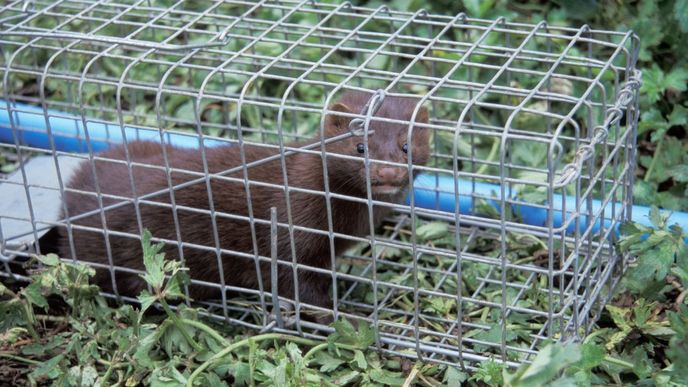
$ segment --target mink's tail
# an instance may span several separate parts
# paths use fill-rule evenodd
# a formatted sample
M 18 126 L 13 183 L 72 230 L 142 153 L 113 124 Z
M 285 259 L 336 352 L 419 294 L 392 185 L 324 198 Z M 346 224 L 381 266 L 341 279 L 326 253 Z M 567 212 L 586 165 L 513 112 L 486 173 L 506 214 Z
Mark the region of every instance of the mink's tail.
M 51 254 L 55 254 L 60 255 L 60 251 L 59 247 L 61 244 L 63 236 L 62 236 L 57 227 L 53 227 L 53 228 L 41 237 L 38 242 L 38 246 L 40 247 L 40 253 L 43 255 Z

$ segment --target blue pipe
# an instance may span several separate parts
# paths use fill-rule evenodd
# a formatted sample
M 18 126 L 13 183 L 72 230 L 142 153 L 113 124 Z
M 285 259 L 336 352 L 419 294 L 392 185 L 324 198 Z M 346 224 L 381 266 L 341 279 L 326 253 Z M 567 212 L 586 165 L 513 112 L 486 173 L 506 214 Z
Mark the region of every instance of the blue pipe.
M 46 121 L 43 109 L 32 105 L 12 103 L 12 119 L 15 126 L 20 129 L 16 132 L 20 144 L 36 148 L 51 149 Z M 89 151 L 82 119 L 70 114 L 53 110 L 48 110 L 49 123 L 56 150 L 68 152 L 85 153 Z M 88 134 L 93 151 L 97 152 L 107 149 L 113 144 L 123 143 L 123 137 L 122 130 L 119 124 L 87 120 Z M 160 141 L 160 132 L 156 129 L 148 129 L 129 126 L 124 126 L 124 132 L 128 142 L 137 140 Z M 7 102 L 0 99 L 0 142 L 14 144 L 15 142 L 11 128 L 10 117 L 7 111 Z M 181 147 L 197 148 L 200 144 L 197 134 L 163 133 L 166 143 Z M 222 140 L 204 139 L 204 146 L 217 146 L 223 144 Z
M 454 198 L 454 179 L 450 176 L 439 176 L 428 174 L 421 174 L 414 180 L 414 190 L 415 202 L 418 207 L 434 209 L 454 213 L 456 202 Z M 464 214 L 472 214 L 474 207 L 473 201 L 477 198 L 484 198 L 486 203 L 498 211 L 500 207 L 500 186 L 495 184 L 475 182 L 460 180 L 458 201 L 460 212 Z M 556 229 L 566 225 L 567 234 L 572 235 L 576 229 L 576 223 L 572 212 L 575 208 L 576 201 L 575 197 L 555 194 L 553 198 L 553 224 Z M 514 194 L 509 197 L 515 200 L 511 207 L 514 213 L 520 216 L 525 224 L 542 227 L 546 227 L 547 215 L 547 209 L 514 198 L 518 195 Z M 650 207 L 637 205 L 632 205 L 632 220 L 637 223 L 649 227 L 653 227 L 649 219 Z M 676 224 L 688 231 L 688 212 L 673 212 L 667 224 Z M 598 219 L 592 227 L 593 234 L 598 233 L 604 224 L 604 233 L 611 227 L 611 221 Z M 588 216 L 580 215 L 578 223 L 579 232 L 583 233 L 588 227 Z M 591 199 L 592 213 L 596 214 L 602 207 L 602 201 L 595 199 Z M 612 202 L 606 204 L 605 217 L 611 216 Z M 617 214 L 623 207 L 617 201 L 616 206 Z M 581 208 L 587 208 L 587 201 L 581 201 Z M 617 236 L 619 224 L 615 225 Z M 688 236 L 684 241 L 688 244 Z
M 499 211 L 499 185 L 460 179 L 458 201 L 454 194 L 454 179 L 450 176 L 438 176 L 431 174 L 420 174 L 414 181 L 414 195 L 416 207 L 434 209 L 454 213 L 457 201 L 461 214 L 472 214 L 474 207 L 474 197 L 483 197 L 488 204 Z M 51 149 L 44 110 L 35 106 L 17 103 L 12 103 L 12 118 L 20 144 L 36 148 Z M 85 137 L 84 124 L 80 117 L 57 111 L 48 110 L 50 130 L 57 150 L 83 153 L 89 151 Z M 123 143 L 122 127 L 118 124 L 87 120 L 91 147 L 94 152 L 105 150 L 114 143 Z M 574 233 L 576 225 L 571 211 L 575 208 L 575 198 L 571 196 L 555 195 L 553 202 L 553 226 L 557 228 L 567 225 L 567 233 Z M 512 210 L 522 217 L 524 223 L 535 226 L 545 227 L 547 218 L 547 210 L 531 203 L 523 202 L 512 205 Z M 7 102 L 0 100 L 0 142 L 15 144 L 15 140 L 7 108 Z M 167 132 L 163 135 L 166 143 L 179 147 L 196 148 L 201 144 L 196 134 L 171 133 Z M 141 140 L 160 141 L 160 130 L 126 126 L 124 132 L 128 141 Z M 652 226 L 648 216 L 650 208 L 645 206 L 633 205 L 632 211 L 633 221 L 648 227 Z M 688 231 L 688 212 L 673 212 L 669 220 L 669 224 L 676 224 Z M 605 231 L 610 227 L 610 220 L 597 220 L 591 230 L 596 234 L 604 224 Z M 213 147 L 227 143 L 214 139 L 204 139 L 204 146 Z M 579 229 L 582 233 L 588 226 L 587 216 L 582 215 L 578 221 Z M 592 199 L 593 214 L 602 207 L 601 201 Z M 611 211 L 612 203 L 608 203 L 604 213 L 609 216 Z M 617 212 L 621 210 L 622 204 L 616 203 Z M 586 208 L 588 202 L 582 202 L 581 207 Z

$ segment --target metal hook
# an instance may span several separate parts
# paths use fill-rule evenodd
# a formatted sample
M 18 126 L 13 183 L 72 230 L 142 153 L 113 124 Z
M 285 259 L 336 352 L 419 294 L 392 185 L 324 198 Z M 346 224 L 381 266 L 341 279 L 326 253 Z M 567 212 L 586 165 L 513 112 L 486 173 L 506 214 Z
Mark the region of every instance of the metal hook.
M 386 96 L 386 92 L 382 89 L 377 89 L 361 110 L 360 115 L 366 115 L 366 118 L 355 118 L 350 121 L 349 125 L 349 129 L 354 136 L 363 136 L 365 123 L 379 110 Z M 374 134 L 374 131 L 369 130 L 367 134 Z

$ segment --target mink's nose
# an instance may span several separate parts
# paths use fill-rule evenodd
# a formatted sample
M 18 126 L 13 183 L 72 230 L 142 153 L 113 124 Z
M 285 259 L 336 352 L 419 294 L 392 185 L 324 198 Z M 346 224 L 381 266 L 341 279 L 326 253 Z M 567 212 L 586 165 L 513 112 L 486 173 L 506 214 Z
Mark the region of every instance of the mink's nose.
M 377 179 L 380 184 L 394 184 L 398 182 L 399 178 L 399 174 L 397 168 L 387 167 L 381 167 L 377 172 Z

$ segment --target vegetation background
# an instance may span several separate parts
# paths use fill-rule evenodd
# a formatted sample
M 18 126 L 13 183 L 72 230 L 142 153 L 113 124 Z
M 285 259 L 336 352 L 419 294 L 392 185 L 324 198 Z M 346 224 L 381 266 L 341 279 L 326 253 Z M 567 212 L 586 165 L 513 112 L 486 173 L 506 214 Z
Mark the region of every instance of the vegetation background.
M 584 343 L 567 345 L 554 344 L 543 348 L 533 364 L 516 370 L 503 370 L 498 363 L 486 362 L 473 375 L 451 367 L 413 363 L 394 358 L 384 358 L 366 349 L 372 341 L 372 331 L 340 323 L 327 342 L 218 326 L 201 319 L 193 308 L 174 312 L 165 306 L 165 314 L 152 318 L 142 313 L 153 301 L 163 301 L 179 292 L 177 281 L 162 281 L 162 272 L 181 278 L 183 273 L 172 262 L 164 262 L 156 247 L 148 244 L 146 261 L 153 293 L 142 295 L 143 308 L 109 306 L 88 283 L 89 269 L 62 264 L 54 256 L 41 258 L 48 269 L 35 275 L 33 285 L 22 289 L 9 289 L 0 283 L 0 384 L 121 385 L 235 384 L 240 385 L 426 385 L 447 384 L 536 386 L 541 385 L 588 385 L 593 384 L 688 385 L 688 250 L 683 242 L 685 231 L 667 224 L 665 214 L 652 211 L 653 229 L 627 224 L 621 247 L 639 257 L 636 264 L 629 270 L 612 305 L 608 306 L 599 326 Z M 433 13 L 450 14 L 465 12 L 471 17 L 493 19 L 503 15 L 513 21 L 536 22 L 543 19 L 552 24 L 578 27 L 584 23 L 599 29 L 633 30 L 641 37 L 640 67 L 643 71 L 641 106 L 643 112 L 638 136 L 639 152 L 635 191 L 635 202 L 671 210 L 688 211 L 688 17 L 688 0 L 650 1 L 576 0 L 572 1 L 440 0 L 395 0 L 385 3 L 395 10 L 416 10 L 423 7 Z M 383 1 L 354 0 L 354 4 L 376 7 Z M 229 360 L 217 363 L 222 356 Z

